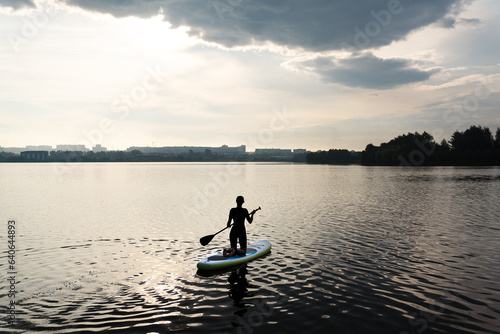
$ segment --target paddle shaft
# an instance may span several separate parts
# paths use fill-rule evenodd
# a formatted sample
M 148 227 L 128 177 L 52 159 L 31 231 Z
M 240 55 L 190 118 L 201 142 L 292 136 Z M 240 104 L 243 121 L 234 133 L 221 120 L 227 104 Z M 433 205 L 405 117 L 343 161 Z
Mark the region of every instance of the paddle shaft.
M 228 228 L 234 225 L 235 224 L 230 224 L 230 225 L 224 228 L 211 236 L 214 237 L 218 234 L 222 232 Z

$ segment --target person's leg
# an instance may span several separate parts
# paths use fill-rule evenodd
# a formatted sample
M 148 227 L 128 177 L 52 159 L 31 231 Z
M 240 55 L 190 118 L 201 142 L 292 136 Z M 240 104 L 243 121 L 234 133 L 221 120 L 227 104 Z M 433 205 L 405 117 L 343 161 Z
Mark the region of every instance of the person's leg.
M 237 249 L 237 245 L 238 235 L 231 230 L 229 237 L 230 237 L 230 244 L 231 248 L 235 249 L 235 250 Z
M 237 234 L 233 232 L 233 230 L 232 229 L 229 236 L 230 238 L 230 248 L 226 250 L 224 250 L 223 255 L 223 256 L 228 257 L 234 256 L 237 250 L 237 243 L 238 237 L 237 239 Z
M 238 250 L 240 255 L 244 255 L 246 254 L 247 244 L 247 237 L 245 232 L 244 234 L 240 235 L 239 240 L 239 244 L 240 242 L 241 249 Z

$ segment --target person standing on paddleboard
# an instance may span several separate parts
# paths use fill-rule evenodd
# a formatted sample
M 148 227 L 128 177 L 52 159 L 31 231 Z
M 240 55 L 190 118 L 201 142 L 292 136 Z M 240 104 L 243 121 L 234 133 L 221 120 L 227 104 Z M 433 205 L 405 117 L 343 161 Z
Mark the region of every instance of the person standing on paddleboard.
M 230 241 L 231 249 L 224 249 L 224 256 L 231 256 L 235 254 L 242 255 L 246 254 L 247 243 L 247 239 L 245 225 L 245 219 L 251 224 L 253 220 L 253 218 L 255 211 L 253 211 L 250 215 L 247 209 L 242 207 L 244 200 L 243 196 L 238 196 L 236 199 L 237 207 L 231 209 L 229 214 L 229 218 L 227 224 L 228 228 L 231 224 L 231 221 L 234 221 L 232 228 L 230 232 Z M 237 242 L 239 239 L 241 249 L 237 249 Z

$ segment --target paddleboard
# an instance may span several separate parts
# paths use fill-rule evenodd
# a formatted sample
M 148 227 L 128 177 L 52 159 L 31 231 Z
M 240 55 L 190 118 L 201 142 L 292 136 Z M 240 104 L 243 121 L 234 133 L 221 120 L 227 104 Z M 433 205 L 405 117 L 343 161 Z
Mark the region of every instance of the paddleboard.
M 221 269 L 238 265 L 252 260 L 262 256 L 266 254 L 270 251 L 271 247 L 271 243 L 266 240 L 259 240 L 261 241 L 254 242 L 247 245 L 247 251 L 245 256 L 239 256 L 225 257 L 220 254 L 217 254 L 209 256 L 197 264 L 197 268 L 201 270 L 214 270 Z

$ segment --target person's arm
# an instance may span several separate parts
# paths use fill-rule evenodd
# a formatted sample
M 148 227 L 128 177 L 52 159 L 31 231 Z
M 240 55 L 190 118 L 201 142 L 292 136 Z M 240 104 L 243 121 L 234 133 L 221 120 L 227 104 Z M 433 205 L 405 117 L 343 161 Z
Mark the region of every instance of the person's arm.
M 250 224 L 253 222 L 253 217 L 255 213 L 256 212 L 252 212 L 249 216 L 248 211 L 247 209 L 247 219 Z
M 231 225 L 232 215 L 233 210 L 231 208 L 229 215 L 229 217 L 227 223 L 227 227 L 229 227 Z

